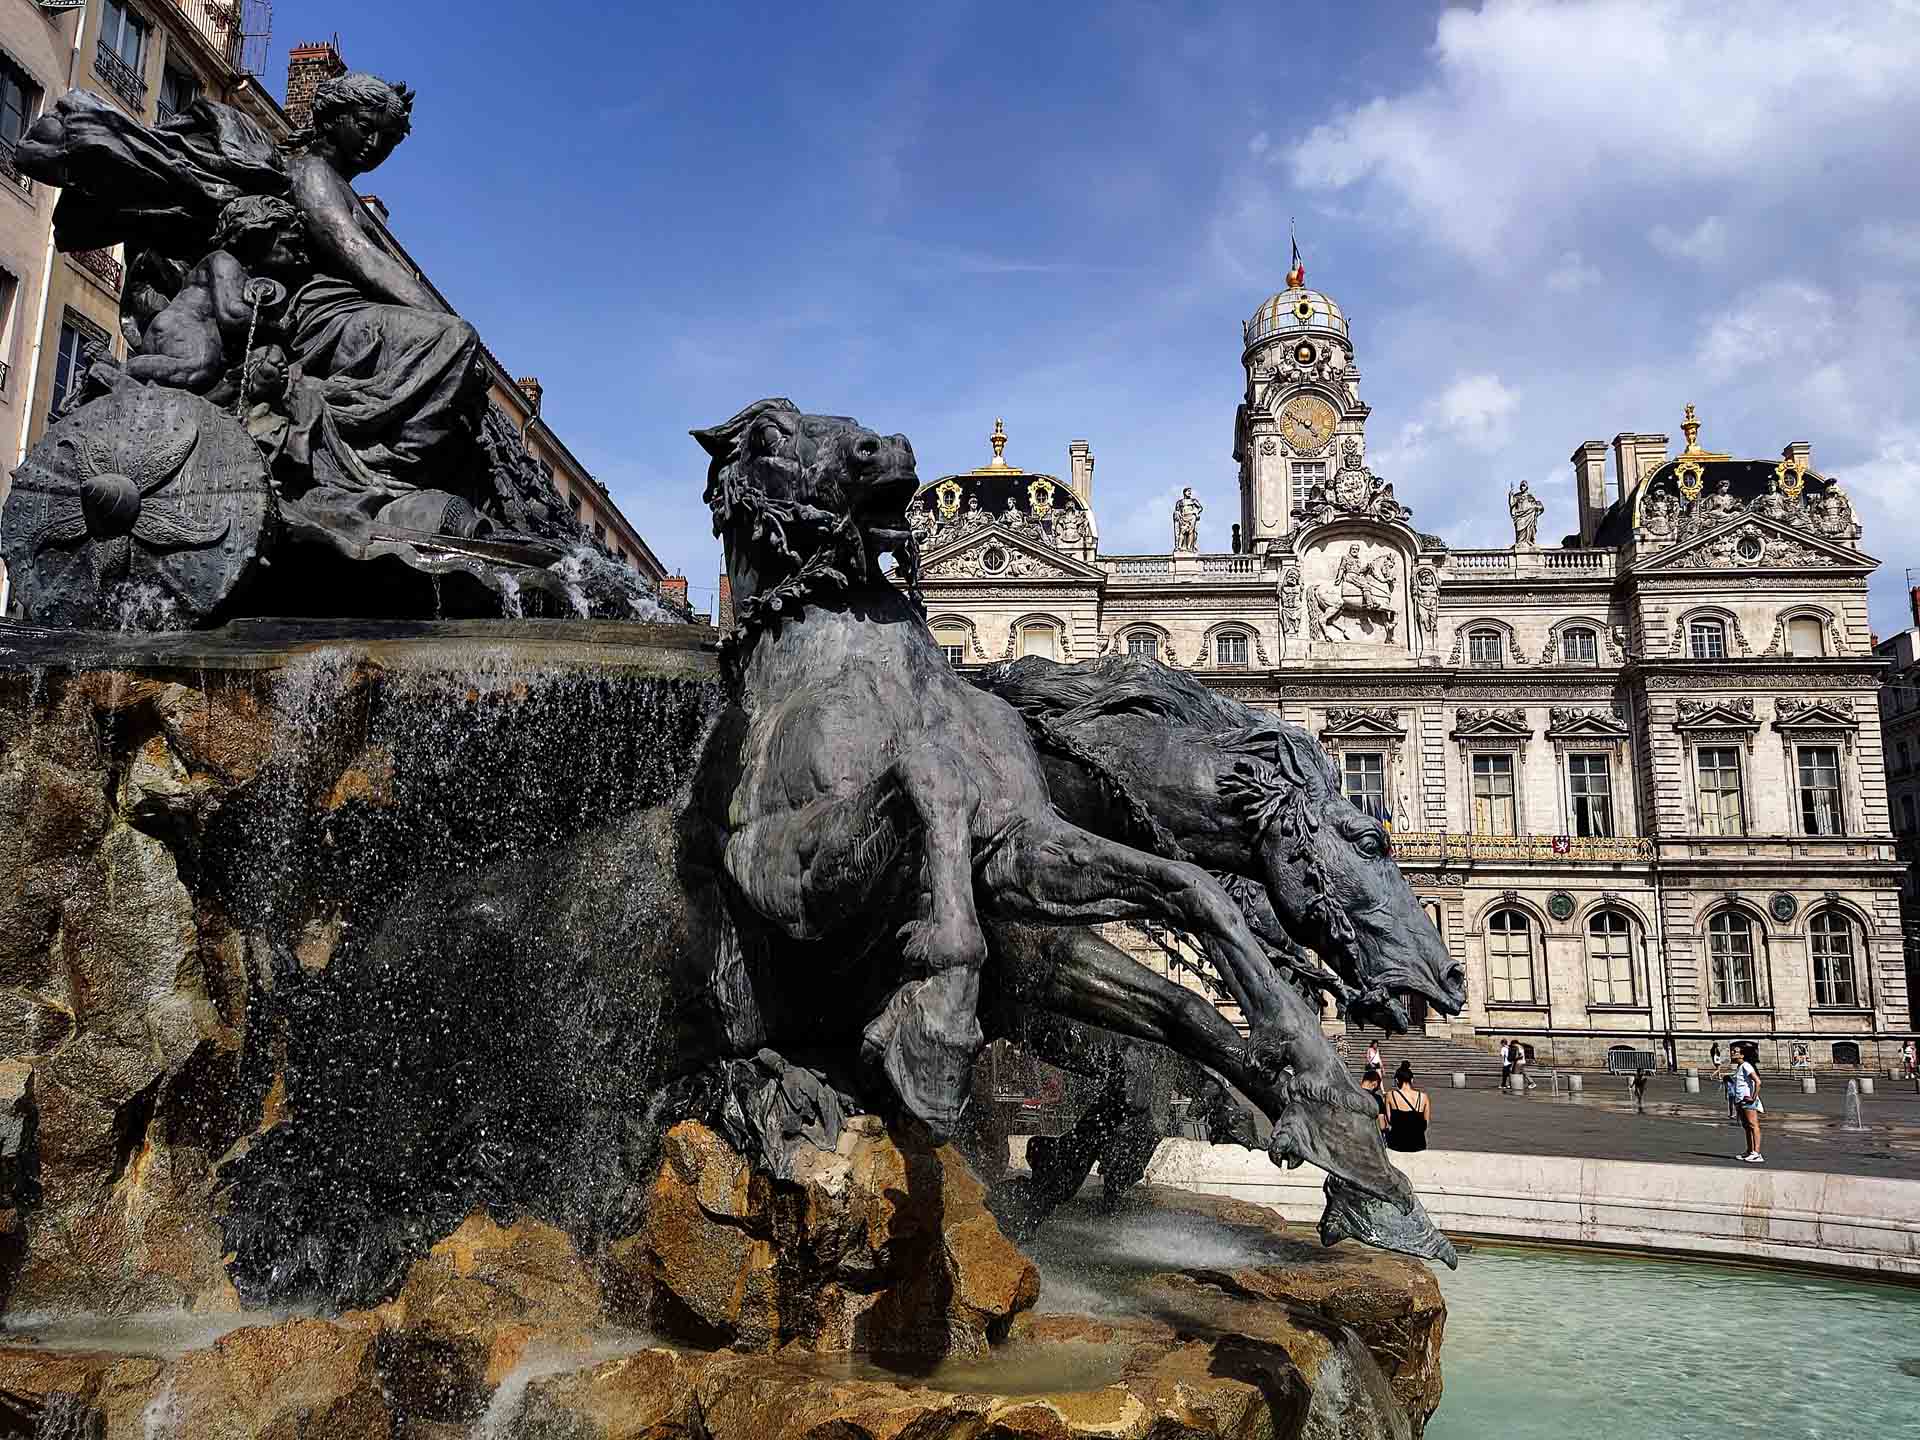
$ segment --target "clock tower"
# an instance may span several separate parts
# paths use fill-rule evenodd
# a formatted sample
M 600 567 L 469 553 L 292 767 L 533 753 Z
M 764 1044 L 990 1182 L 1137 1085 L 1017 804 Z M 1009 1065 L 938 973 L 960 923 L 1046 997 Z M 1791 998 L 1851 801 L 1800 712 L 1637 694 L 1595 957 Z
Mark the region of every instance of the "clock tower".
M 1364 451 L 1367 407 L 1360 399 L 1347 318 L 1330 296 L 1304 287 L 1304 271 L 1298 266 L 1288 274 L 1288 287 L 1267 299 L 1243 326 L 1244 399 L 1236 414 L 1233 454 L 1239 468 L 1241 527 L 1250 551 L 1264 553 L 1294 526 L 1293 511 L 1313 485 L 1325 485 L 1340 467 L 1340 456 L 1349 438 Z

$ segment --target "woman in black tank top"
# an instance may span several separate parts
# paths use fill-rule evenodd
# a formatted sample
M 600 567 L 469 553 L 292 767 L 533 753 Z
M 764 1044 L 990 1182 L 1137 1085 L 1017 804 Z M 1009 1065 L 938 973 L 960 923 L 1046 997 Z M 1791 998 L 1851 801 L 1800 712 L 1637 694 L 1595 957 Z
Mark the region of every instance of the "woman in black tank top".
M 1397 1151 L 1421 1151 L 1427 1149 L 1427 1133 L 1431 1112 L 1430 1096 L 1414 1087 L 1411 1064 L 1403 1060 L 1395 1072 L 1395 1086 L 1386 1096 L 1387 1147 Z

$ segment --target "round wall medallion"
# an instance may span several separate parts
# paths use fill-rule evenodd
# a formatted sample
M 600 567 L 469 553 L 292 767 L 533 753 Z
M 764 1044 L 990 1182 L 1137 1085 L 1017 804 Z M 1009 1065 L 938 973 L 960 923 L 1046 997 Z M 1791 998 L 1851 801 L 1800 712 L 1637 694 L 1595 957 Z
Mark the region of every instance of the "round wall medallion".
M 1797 903 L 1793 896 L 1784 892 L 1776 892 L 1771 896 L 1769 904 L 1770 912 L 1775 920 L 1782 923 L 1790 921 L 1797 912 Z
M 1310 321 L 1313 317 L 1314 312 L 1312 303 L 1302 298 L 1294 307 L 1294 314 L 1297 320 L 1303 323 Z
M 1743 561 L 1750 563 L 1758 562 L 1764 555 L 1764 544 L 1758 536 L 1751 534 L 1740 536 L 1735 548 L 1737 556 Z
M 1002 546 L 992 545 L 985 548 L 981 553 L 981 565 L 983 570 L 990 574 L 996 574 L 1006 569 L 1009 562 L 1008 554 Z
M 1310 365 L 1317 359 L 1317 352 L 1315 348 L 1310 342 L 1302 341 L 1295 347 L 1293 355 L 1299 365 Z
M 1558 921 L 1565 921 L 1573 915 L 1576 907 L 1574 898 L 1567 891 L 1556 891 L 1551 894 L 1547 903 L 1549 914 Z

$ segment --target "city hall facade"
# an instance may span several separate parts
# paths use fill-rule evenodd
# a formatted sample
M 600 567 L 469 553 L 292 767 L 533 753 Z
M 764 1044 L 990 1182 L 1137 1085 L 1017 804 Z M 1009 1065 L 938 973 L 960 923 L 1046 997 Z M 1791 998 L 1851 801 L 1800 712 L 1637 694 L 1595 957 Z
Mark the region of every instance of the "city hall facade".
M 1387 817 L 1406 876 L 1469 976 L 1470 1006 L 1458 1019 L 1415 1013 L 1430 1034 L 1522 1038 L 1542 1061 L 1599 1066 L 1616 1047 L 1704 1063 L 1715 1041 L 1756 1040 L 1767 1065 L 1888 1065 L 1913 1025 L 1883 759 L 1867 583 L 1874 566 L 1847 498 L 1798 441 L 1762 460 L 1711 451 L 1689 406 L 1678 448 L 1665 435 L 1629 433 L 1573 449 L 1579 528 L 1562 543 L 1538 543 L 1543 506 L 1522 487 L 1507 497 L 1516 540 L 1506 549 L 1463 549 L 1429 532 L 1367 463 L 1368 418 L 1347 319 L 1337 303 L 1292 277 L 1243 327 L 1244 393 L 1234 421 L 1235 550 L 1211 554 L 1197 548 L 1198 507 L 1227 501 L 1196 486 L 1174 507 L 1166 553 L 1113 555 L 1100 550 L 1091 447 L 1074 441 L 1064 478 L 1010 464 L 998 422 L 988 464 L 925 484 L 915 502 L 927 616 L 950 661 L 965 671 L 1033 653 L 1070 663 L 1116 652 L 1150 656 L 1309 729 L 1326 748 L 1354 802 Z

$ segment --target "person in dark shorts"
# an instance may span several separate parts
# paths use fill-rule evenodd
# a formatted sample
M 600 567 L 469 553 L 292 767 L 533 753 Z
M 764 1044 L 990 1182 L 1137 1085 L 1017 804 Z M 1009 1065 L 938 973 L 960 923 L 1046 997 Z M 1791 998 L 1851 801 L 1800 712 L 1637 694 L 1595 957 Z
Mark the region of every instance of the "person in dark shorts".
M 1424 1151 L 1427 1147 L 1427 1133 L 1431 1115 L 1431 1097 L 1415 1087 L 1413 1070 L 1409 1062 L 1403 1060 L 1396 1070 L 1394 1087 L 1386 1095 L 1387 1147 L 1397 1151 Z

